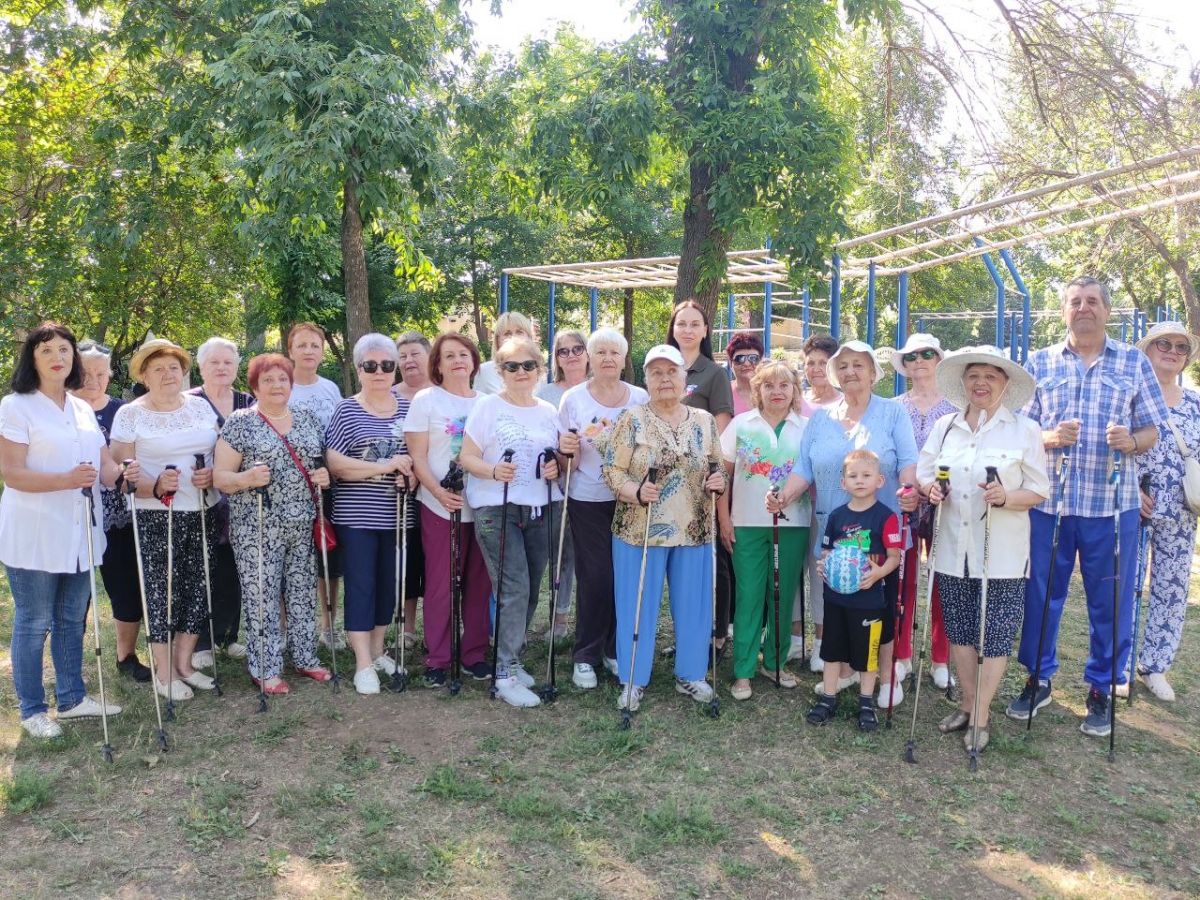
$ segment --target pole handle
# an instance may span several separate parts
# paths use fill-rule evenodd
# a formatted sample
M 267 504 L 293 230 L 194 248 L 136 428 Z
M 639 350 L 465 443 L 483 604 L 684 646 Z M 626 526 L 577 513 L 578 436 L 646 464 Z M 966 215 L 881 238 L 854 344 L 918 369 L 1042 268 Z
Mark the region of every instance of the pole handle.
M 123 471 L 121 478 L 124 480 L 124 489 L 127 494 L 132 494 L 136 491 L 137 483 L 126 478 Z M 133 464 L 135 460 L 132 458 L 128 458 L 123 461 L 123 465 L 126 469 Z
M 999 481 L 999 477 L 997 467 L 993 466 L 985 466 L 985 483 L 989 485 L 998 481 Z

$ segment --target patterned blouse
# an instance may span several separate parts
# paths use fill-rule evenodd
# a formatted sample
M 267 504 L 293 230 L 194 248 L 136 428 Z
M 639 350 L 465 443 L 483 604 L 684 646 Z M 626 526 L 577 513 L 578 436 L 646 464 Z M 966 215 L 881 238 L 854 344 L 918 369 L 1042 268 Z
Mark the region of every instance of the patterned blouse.
M 1150 495 L 1155 502 L 1153 519 L 1173 519 L 1194 523 L 1196 517 L 1188 506 L 1183 491 L 1185 468 L 1173 431 L 1165 422 L 1158 426 L 1159 434 L 1157 443 L 1138 460 L 1138 472 L 1149 472 L 1151 476 Z M 1182 401 L 1178 406 L 1168 408 L 1171 421 L 1189 452 L 1200 460 L 1200 392 L 1184 387 Z
M 923 449 L 938 420 L 946 415 L 959 412 L 959 408 L 944 397 L 926 413 L 922 413 L 914 404 L 910 397 L 910 392 L 906 392 L 895 398 L 908 414 L 911 421 L 918 453 Z M 910 518 L 915 523 L 928 514 L 929 503 L 922 499 L 919 503 L 917 511 Z M 936 456 L 939 448 L 932 448 Z
M 661 489 L 659 501 L 653 504 L 648 543 L 653 546 L 701 546 L 711 541 L 711 502 L 703 487 L 711 463 L 721 464 L 721 454 L 715 418 L 703 410 L 683 406 L 687 414 L 679 426 L 673 427 L 651 410 L 648 404 L 630 408 L 621 415 L 613 429 L 606 453 L 604 475 L 612 491 L 617 494 L 627 482 L 641 483 L 653 461 L 658 470 L 657 483 Z M 640 545 L 645 535 L 647 508 L 637 503 L 617 502 L 612 533 L 629 544 Z
M 255 409 L 234 411 L 227 419 L 220 435 L 233 449 L 242 455 L 241 471 L 247 471 L 258 462 L 266 463 L 271 471 L 264 505 L 264 514 L 275 520 L 291 522 L 312 522 L 316 517 L 316 510 L 308 484 L 282 439 Z M 323 448 L 323 430 L 316 415 L 308 409 L 292 407 L 292 429 L 284 435 L 305 466 L 312 469 Z M 243 490 L 229 496 L 232 517 L 240 521 L 255 521 L 257 516 L 257 495 L 255 490 Z

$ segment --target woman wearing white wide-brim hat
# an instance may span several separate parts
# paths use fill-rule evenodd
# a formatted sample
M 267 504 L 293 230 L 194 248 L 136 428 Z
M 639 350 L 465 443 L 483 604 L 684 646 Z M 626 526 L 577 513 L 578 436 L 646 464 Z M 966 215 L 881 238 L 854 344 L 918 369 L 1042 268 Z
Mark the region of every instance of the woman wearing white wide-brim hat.
M 988 591 L 977 727 L 968 730 L 964 743 L 969 751 L 973 734 L 981 751 L 988 742 L 989 707 L 998 687 L 1022 621 L 1029 562 L 1030 530 L 1028 511 L 1050 495 L 1039 425 L 1017 412 L 1031 397 L 1036 386 L 1031 375 L 993 346 L 979 346 L 948 355 L 938 367 L 937 378 L 945 397 L 963 410 L 940 419 L 922 449 L 917 473 L 921 494 L 942 508 L 933 562 L 951 653 L 962 686 L 959 708 L 940 722 L 940 731 L 947 733 L 970 728 L 976 693 L 975 656 L 980 634 L 979 612 L 982 575 L 988 575 Z M 950 467 L 950 490 L 945 497 L 935 480 L 938 465 Z M 996 467 L 999 481 L 985 485 L 987 467 Z M 985 531 L 987 507 L 991 507 L 990 524 Z
M 1147 621 L 1137 658 L 1138 677 L 1160 700 L 1173 701 L 1176 695 L 1165 677 L 1172 664 L 1181 639 L 1189 589 L 1197 521 L 1183 494 L 1185 465 L 1180 443 L 1188 454 L 1200 456 L 1200 392 L 1178 384 L 1181 372 L 1200 356 L 1200 338 L 1188 332 L 1181 322 L 1165 322 L 1155 325 L 1136 345 L 1148 356 L 1169 410 L 1169 420 L 1161 425 L 1159 440 L 1138 462 L 1139 473 L 1151 474 L 1150 495 L 1142 494 L 1142 512 L 1151 522 L 1150 582 Z

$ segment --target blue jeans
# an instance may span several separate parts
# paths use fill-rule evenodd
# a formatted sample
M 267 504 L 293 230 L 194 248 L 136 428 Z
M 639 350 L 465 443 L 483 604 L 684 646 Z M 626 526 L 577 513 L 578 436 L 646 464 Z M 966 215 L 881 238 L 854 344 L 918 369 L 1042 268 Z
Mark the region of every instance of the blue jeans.
M 50 637 L 58 711 L 65 711 L 80 703 L 86 694 L 82 675 L 83 639 L 90 592 L 90 580 L 87 572 L 66 574 L 16 568 L 5 566 L 14 604 L 14 618 L 11 651 L 13 677 L 22 719 L 48 711 L 43 680 L 43 655 L 47 633 Z

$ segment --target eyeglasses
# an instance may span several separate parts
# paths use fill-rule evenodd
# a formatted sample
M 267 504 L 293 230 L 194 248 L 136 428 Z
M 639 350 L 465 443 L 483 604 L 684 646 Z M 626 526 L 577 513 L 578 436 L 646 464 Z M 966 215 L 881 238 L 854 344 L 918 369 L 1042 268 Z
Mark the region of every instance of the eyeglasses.
M 1186 356 L 1190 355 L 1192 349 L 1189 342 L 1174 343 L 1168 339 L 1163 338 L 1151 341 L 1151 346 L 1163 353 L 1170 353 L 1173 348 L 1176 353 Z
M 915 362 L 919 358 L 927 361 L 939 356 L 938 351 L 933 349 L 924 349 L 920 351 L 905 353 L 902 357 L 902 361 L 905 363 Z
M 379 371 L 388 374 L 394 373 L 397 367 L 397 363 L 392 360 L 386 360 L 380 361 L 368 360 L 359 364 L 359 368 L 367 374 L 374 374 Z
M 95 341 L 89 340 L 83 342 L 78 345 L 78 350 L 82 352 L 95 351 L 105 355 L 111 355 L 112 349 Z
M 501 364 L 503 369 L 509 373 L 514 373 L 521 369 L 527 372 L 531 372 L 537 369 L 540 364 L 534 360 L 527 360 L 522 362 L 511 361 L 507 361 Z
M 571 356 L 582 356 L 586 351 L 585 345 L 574 345 L 569 347 L 559 347 L 555 352 L 556 358 L 565 359 Z
M 732 360 L 735 365 L 757 365 L 761 359 L 761 355 L 756 353 L 748 353 L 735 355 Z

